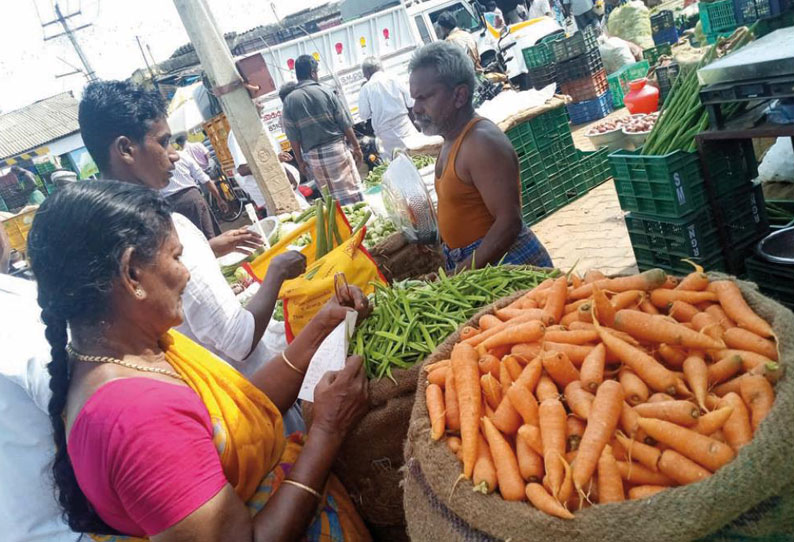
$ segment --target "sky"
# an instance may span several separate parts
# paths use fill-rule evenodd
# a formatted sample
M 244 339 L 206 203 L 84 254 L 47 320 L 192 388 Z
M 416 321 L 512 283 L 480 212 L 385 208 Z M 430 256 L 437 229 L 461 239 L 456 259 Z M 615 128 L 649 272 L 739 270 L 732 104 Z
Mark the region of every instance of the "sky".
M 145 47 L 148 43 L 155 61 L 159 62 L 169 57 L 177 47 L 189 41 L 172 0 L 58 0 L 64 15 L 80 10 L 82 14 L 69 21 L 72 28 L 90 23 L 91 27 L 78 31 L 75 35 L 97 76 L 102 79 L 127 79 L 136 69 L 146 67 L 135 37 L 139 35 Z M 54 19 L 54 0 L 0 0 L 0 86 L 0 111 L 7 112 L 61 92 L 72 90 L 78 97 L 87 80 L 80 74 L 59 78 L 55 75 L 75 71 L 58 58 L 75 66 L 82 67 L 66 35 L 44 42 L 44 35 L 51 36 L 61 32 L 58 24 L 42 29 L 42 23 Z M 241 32 L 259 25 L 276 22 L 270 4 L 274 4 L 279 17 L 310 7 L 324 4 L 328 0 L 207 0 L 222 32 Z

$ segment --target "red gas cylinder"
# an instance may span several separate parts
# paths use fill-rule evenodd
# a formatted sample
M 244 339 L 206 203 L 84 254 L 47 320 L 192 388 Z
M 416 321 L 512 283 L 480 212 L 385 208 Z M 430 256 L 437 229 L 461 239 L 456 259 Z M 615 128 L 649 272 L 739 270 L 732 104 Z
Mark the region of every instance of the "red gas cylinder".
M 659 90 L 655 87 L 651 85 L 647 85 L 647 78 L 640 78 L 629 82 L 629 91 L 624 98 L 624 103 L 628 110 L 632 114 L 648 114 L 657 111 L 659 102 Z

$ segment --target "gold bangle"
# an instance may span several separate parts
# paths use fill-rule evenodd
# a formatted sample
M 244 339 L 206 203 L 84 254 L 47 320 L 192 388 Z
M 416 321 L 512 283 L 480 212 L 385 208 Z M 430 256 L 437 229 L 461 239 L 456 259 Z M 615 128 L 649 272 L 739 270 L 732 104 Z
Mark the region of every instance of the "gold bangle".
M 308 492 L 320 500 L 322 499 L 322 495 L 314 489 L 308 486 L 293 480 L 289 479 L 284 479 L 282 483 L 291 485 L 306 491 Z
M 301 370 L 288 360 L 284 351 L 281 351 L 281 356 L 283 360 L 287 365 L 290 368 L 299 374 L 303 376 L 305 376 L 306 372 Z

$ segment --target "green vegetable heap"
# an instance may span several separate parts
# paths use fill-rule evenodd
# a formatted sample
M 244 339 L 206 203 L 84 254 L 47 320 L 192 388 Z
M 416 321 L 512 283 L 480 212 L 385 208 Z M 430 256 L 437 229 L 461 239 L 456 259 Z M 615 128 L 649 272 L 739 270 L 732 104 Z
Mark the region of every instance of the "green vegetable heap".
M 382 177 L 388 167 L 388 164 L 384 163 L 372 169 L 364 181 L 366 187 L 369 188 L 380 185 L 382 181 Z M 421 169 L 436 162 L 435 158 L 428 155 L 418 155 L 412 157 L 412 160 L 417 169 Z

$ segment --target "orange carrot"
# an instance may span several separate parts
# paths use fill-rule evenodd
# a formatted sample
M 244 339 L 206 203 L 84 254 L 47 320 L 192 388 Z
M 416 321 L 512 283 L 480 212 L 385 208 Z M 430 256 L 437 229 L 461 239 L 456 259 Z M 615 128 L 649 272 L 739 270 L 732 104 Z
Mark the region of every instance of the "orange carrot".
M 728 356 L 737 356 L 741 359 L 744 370 L 749 372 L 759 366 L 774 363 L 772 360 L 758 353 L 744 350 L 726 349 L 712 352 L 720 358 Z
M 590 392 L 595 392 L 598 386 L 603 380 L 605 361 L 606 350 L 603 343 L 599 343 L 586 357 L 581 366 L 580 373 L 580 378 L 584 389 Z
M 460 334 L 460 339 L 463 340 L 470 338 L 479 333 L 479 330 L 470 326 L 466 326 L 461 329 Z
M 722 429 L 725 424 L 730 417 L 733 411 L 733 407 L 729 406 L 725 406 L 721 408 L 718 408 L 700 416 L 697 423 L 693 428 L 697 432 L 709 436 Z
M 674 394 L 676 389 L 676 379 L 675 375 L 652 357 L 640 349 L 631 345 L 609 333 L 597 325 L 602 340 L 606 347 L 614 353 L 620 361 L 629 367 L 652 389 Z
M 475 487 L 475 491 L 485 494 L 490 494 L 498 487 L 498 481 L 495 466 L 486 439 L 478 432 L 477 460 L 475 464 L 472 477 L 472 481 Z
M 482 330 L 486 330 L 494 326 L 502 323 L 502 321 L 494 315 L 490 314 L 486 314 L 481 316 L 478 322 L 479 328 Z
M 543 461 L 542 456 L 534 451 L 525 440 L 521 438 L 517 438 L 515 442 L 516 446 L 516 455 L 520 471 L 522 478 L 526 481 L 540 482 L 544 476 L 543 465 Z
M 653 394 L 648 398 L 646 402 L 651 403 L 655 403 L 675 400 L 674 396 L 664 393 L 658 392 Z
M 593 350 L 594 346 L 586 345 L 578 345 L 548 341 L 544 341 L 543 346 L 544 350 L 565 353 L 573 364 L 578 367 L 582 364 L 587 355 Z
M 595 396 L 582 388 L 581 382 L 572 382 L 565 387 L 564 394 L 566 402 L 572 413 L 582 419 L 588 419 Z
M 579 372 L 564 353 L 556 352 L 548 352 L 542 356 L 543 367 L 551 378 L 558 386 L 563 388 L 572 382 L 580 379 Z
M 716 294 L 720 304 L 727 315 L 741 327 L 753 332 L 762 337 L 767 338 L 774 336 L 771 326 L 751 309 L 744 299 L 738 287 L 734 282 L 725 280 L 712 282 L 709 287 L 709 291 Z
M 639 416 L 628 403 L 624 402 L 621 408 L 621 414 L 620 425 L 624 432 L 632 438 L 639 440 L 638 435 L 641 431 L 638 421 L 639 420 Z
M 512 385 L 513 381 L 509 371 L 508 367 L 500 363 L 499 368 L 499 379 L 502 390 L 506 390 Z
M 610 300 L 615 311 L 622 310 L 620 309 L 634 308 L 638 307 L 640 303 L 644 300 L 646 296 L 645 292 L 638 290 L 629 290 L 622 292 L 616 293 Z
M 590 284 L 602 280 L 606 280 L 607 278 L 603 273 L 595 269 L 590 269 L 592 270 L 587 271 L 584 277 L 584 284 Z
M 544 336 L 544 340 L 556 343 L 563 343 L 575 345 L 582 345 L 599 340 L 598 339 L 598 335 L 595 329 L 590 330 L 550 331 L 547 330 Z
M 477 459 L 477 447 L 480 419 L 482 415 L 482 404 L 478 362 L 479 358 L 474 348 L 464 343 L 458 343 L 453 348 L 451 358 L 451 367 L 453 372 L 460 415 L 461 435 L 463 453 L 464 475 L 467 479 L 471 479 L 475 463 Z
M 778 352 L 775 343 L 743 328 L 736 327 L 725 331 L 723 336 L 723 340 L 730 349 L 742 350 L 756 353 L 774 361 L 778 360 Z
M 565 276 L 558 277 L 550 289 L 546 303 L 543 310 L 552 318 L 555 323 L 560 321 L 563 315 L 567 292 L 567 280 Z M 520 341 L 523 342 L 532 342 L 530 341 Z
M 623 368 L 618 372 L 618 380 L 623 387 L 627 403 L 634 405 L 647 401 L 650 394 L 647 386 L 631 369 Z
M 431 439 L 438 440 L 443 436 L 445 428 L 444 395 L 442 390 L 437 384 L 429 384 L 426 390 L 426 400 L 429 418 L 431 422 Z
M 593 308 L 592 302 L 588 301 L 580 306 L 577 310 L 578 320 L 584 322 L 588 323 L 592 322 L 593 318 L 592 314 Z
M 541 434 L 539 426 L 524 424 L 519 429 L 517 433 L 519 438 L 516 440 L 524 440 L 529 446 L 529 447 L 539 455 L 543 456 L 543 447 Z
M 574 515 L 561 504 L 551 495 L 547 491 L 542 484 L 534 483 L 528 483 L 525 489 L 526 496 L 532 505 L 542 512 L 554 516 L 564 519 L 573 519 Z
M 566 315 L 577 311 L 579 307 L 583 304 L 587 303 L 590 300 L 586 299 L 582 299 L 571 302 L 565 305 L 563 311 Z
M 559 323 L 560 325 L 570 329 L 573 324 L 580 323 L 578 310 L 565 314 L 562 318 Z
M 750 409 L 752 426 L 754 433 L 758 428 L 763 420 L 769 413 L 773 405 L 775 397 L 774 390 L 768 380 L 758 375 L 750 375 L 743 379 L 740 385 L 741 393 L 741 397 Z
M 648 484 L 664 486 L 672 486 L 676 485 L 675 481 L 664 474 L 660 472 L 653 471 L 642 465 L 634 462 L 618 461 L 617 464 L 619 471 L 623 480 L 635 484 Z
M 595 330 L 595 326 L 591 323 L 584 322 L 578 321 L 571 323 L 571 325 L 567 328 L 572 331 L 591 330 Z
M 634 408 L 637 413 L 642 417 L 659 419 L 668 421 L 683 426 L 694 426 L 697 422 L 699 415 L 699 411 L 698 407 L 688 401 L 680 400 L 638 404 Z
M 597 284 L 593 284 L 593 300 L 595 315 L 601 324 L 611 327 L 615 316 L 616 311 L 607 297 L 603 290 L 600 289 Z
M 557 386 L 551 378 L 544 374 L 539 379 L 535 390 L 538 401 L 541 402 L 547 399 L 558 399 L 560 394 Z
M 689 459 L 675 451 L 669 449 L 662 452 L 659 462 L 659 470 L 664 474 L 683 485 L 694 483 L 711 476 L 711 472 Z
M 715 384 L 729 379 L 736 375 L 742 368 L 742 358 L 736 355 L 729 355 L 717 362 L 708 366 L 708 379 L 710 384 Z
M 719 304 L 712 304 L 703 311 L 712 316 L 720 325 L 725 331 L 733 327 L 736 327 L 736 325 L 728 316 L 723 309 Z
M 694 271 L 681 280 L 676 288 L 682 290 L 690 290 L 701 291 L 706 289 L 709 284 L 709 277 L 703 272 L 703 268 L 701 266 L 694 264 L 696 268 Z
M 501 386 L 498 380 L 489 373 L 483 374 L 480 379 L 480 385 L 487 404 L 493 409 L 497 409 L 502 398 L 502 393 Z
M 720 405 L 731 408 L 731 414 L 723 425 L 722 430 L 727 443 L 737 452 L 741 448 L 752 440 L 753 434 L 750 418 L 750 414 L 746 405 L 740 396 L 736 393 L 731 392 L 725 395 L 721 400 Z
M 460 459 L 461 448 L 462 446 L 460 438 L 456 436 L 448 436 L 445 440 L 449 449 Z
M 487 339 L 502 332 L 509 328 L 521 323 L 526 323 L 535 320 L 531 314 L 523 314 L 508 321 L 492 327 L 462 341 L 460 341 L 474 346 L 478 346 Z
M 514 382 L 525 387 L 530 391 L 534 391 L 541 376 L 543 369 L 541 359 L 537 356 L 524 366 L 520 375 Z
M 660 344 L 657 349 L 659 355 L 671 368 L 681 368 L 687 356 L 686 352 L 678 348 L 676 348 L 666 344 Z
M 575 300 L 590 297 L 593 290 L 592 285 L 596 284 L 604 290 L 617 293 L 629 290 L 651 290 L 659 287 L 664 284 L 667 279 L 667 275 L 661 269 L 652 269 L 636 275 L 599 280 L 582 286 L 571 292 L 569 298 Z
M 531 391 L 527 387 L 514 383 L 507 391 L 506 395 L 509 399 L 513 407 L 519 413 L 525 424 L 538 425 L 538 403 Z
M 656 289 L 651 292 L 650 299 L 653 305 L 661 309 L 667 309 L 674 301 L 679 300 L 692 304 L 700 303 L 704 301 L 716 301 L 718 296 L 714 293 L 709 291 L 667 290 L 669 289 Z
M 432 363 L 424 365 L 423 369 L 427 373 L 429 373 L 436 369 L 445 368 L 443 367 L 448 367 L 450 363 L 450 359 L 445 359 Z
M 696 356 L 689 356 L 684 362 L 683 367 L 685 379 L 689 387 L 692 391 L 696 399 L 698 404 L 702 410 L 706 411 L 705 400 L 708 390 L 708 369 L 705 362 L 702 357 Z
M 434 384 L 439 386 L 443 388 L 445 385 L 446 378 L 449 371 L 449 367 L 443 367 L 434 370 L 427 374 L 427 380 L 430 384 Z
M 683 301 L 678 300 L 673 302 L 670 307 L 668 314 L 680 322 L 690 322 L 695 315 L 700 311 L 694 306 Z
M 511 345 L 523 343 L 530 343 L 538 340 L 543 336 L 545 327 L 538 321 L 531 321 L 512 325 L 511 321 L 507 328 L 488 338 L 478 345 L 478 350 L 483 351 L 499 346 L 506 345 Z
M 575 486 L 579 492 L 590 479 L 597 465 L 598 460 L 604 447 L 611 438 L 618 424 L 624 399 L 623 387 L 617 381 L 607 380 L 600 385 L 596 393 L 591 409 L 587 427 L 581 441 L 576 461 L 573 466 L 573 480 Z
M 566 414 L 562 403 L 556 399 L 546 399 L 539 406 L 539 425 L 542 439 L 545 477 L 543 483 L 550 491 L 553 497 L 557 498 L 564 478 L 564 469 L 562 460 L 566 446 Z
M 616 437 L 617 441 L 626 452 L 628 458 L 635 460 L 649 469 L 653 471 L 658 471 L 658 462 L 660 455 L 659 449 L 629 438 L 618 431 Z
M 504 323 L 514 319 L 520 318 L 526 321 L 537 320 L 547 325 L 551 325 L 552 321 L 542 309 L 534 308 L 527 309 L 503 308 L 495 311 L 495 316 L 499 319 L 500 323 Z M 498 324 L 493 324 L 492 327 L 494 327 Z
M 483 427 L 496 471 L 499 489 L 503 499 L 509 501 L 517 501 L 524 500 L 524 482 L 521 476 L 516 457 L 509 443 L 488 418 L 482 418 Z
M 611 446 L 606 445 L 603 450 L 597 464 L 598 503 L 602 504 L 610 502 L 619 502 L 625 499 L 622 479 L 614 456 L 613 455 Z
M 580 418 L 573 416 L 568 416 L 566 420 L 566 433 L 567 451 L 576 451 L 578 448 L 583 434 L 586 427 L 586 425 Z
M 651 315 L 659 315 L 660 312 L 647 297 L 641 301 L 639 306 L 640 312 Z
M 453 371 L 447 371 L 446 380 L 444 389 L 445 399 L 446 426 L 449 431 L 459 431 L 461 426 L 460 423 L 460 414 L 455 384 Z
M 501 402 L 495 411 L 492 419 L 495 426 L 503 433 L 507 435 L 512 435 L 516 433 L 522 422 L 522 418 L 518 412 L 513 406 L 507 395 L 505 393 Z
M 520 376 L 523 370 L 522 366 L 519 362 L 517 356 L 507 355 L 502 360 L 502 364 L 507 370 L 510 377 L 511 381 L 515 382 Z
M 633 500 L 645 498 L 650 497 L 668 488 L 664 486 L 646 484 L 633 487 L 629 489 L 628 494 L 629 499 Z
M 480 372 L 483 374 L 489 373 L 493 376 L 498 379 L 499 377 L 499 372 L 501 363 L 499 359 L 494 356 L 489 354 L 486 354 L 480 357 L 479 364 Z
M 666 421 L 662 420 L 641 417 L 638 421 L 639 425 L 652 438 L 670 447 L 713 472 L 733 459 L 734 455 L 733 451 L 729 446 L 694 431 Z
M 724 343 L 687 328 L 664 317 L 650 315 L 636 311 L 622 310 L 615 314 L 614 328 L 628 333 L 637 339 L 651 342 L 662 343 L 689 348 L 704 349 L 718 349 L 723 347 Z

